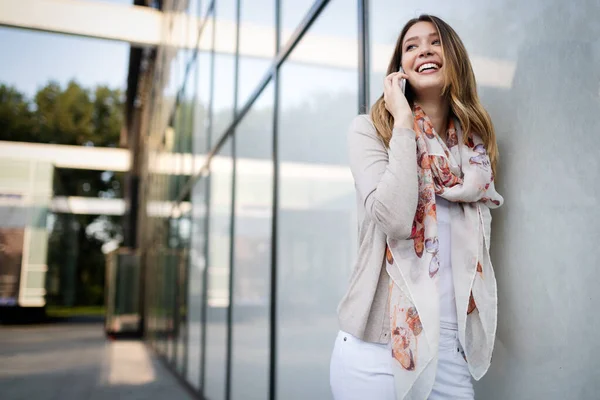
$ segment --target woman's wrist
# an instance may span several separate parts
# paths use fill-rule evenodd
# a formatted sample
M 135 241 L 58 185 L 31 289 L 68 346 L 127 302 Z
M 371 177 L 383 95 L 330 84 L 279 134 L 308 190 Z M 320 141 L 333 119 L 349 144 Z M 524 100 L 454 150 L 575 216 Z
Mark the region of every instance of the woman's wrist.
M 414 123 L 412 114 L 409 116 L 405 116 L 398 118 L 394 118 L 394 124 L 393 128 L 396 129 L 413 129 Z

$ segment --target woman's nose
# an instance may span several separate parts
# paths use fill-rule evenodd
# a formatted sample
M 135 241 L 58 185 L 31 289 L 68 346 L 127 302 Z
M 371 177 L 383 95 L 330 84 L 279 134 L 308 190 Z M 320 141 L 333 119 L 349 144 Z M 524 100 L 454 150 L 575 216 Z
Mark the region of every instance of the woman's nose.
M 433 54 L 431 50 L 431 48 L 429 44 L 423 44 L 425 45 L 421 45 L 419 49 L 420 50 L 419 55 L 420 56 L 424 57 L 429 56 Z

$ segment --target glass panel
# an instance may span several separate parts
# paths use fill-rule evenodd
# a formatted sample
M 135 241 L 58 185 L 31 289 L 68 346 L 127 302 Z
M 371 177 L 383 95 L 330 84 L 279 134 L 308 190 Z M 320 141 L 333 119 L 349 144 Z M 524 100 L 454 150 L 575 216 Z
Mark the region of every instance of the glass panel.
M 281 0 L 281 18 L 282 30 L 280 34 L 281 42 L 281 46 L 285 47 L 288 41 L 315 2 L 315 0 Z M 356 3 L 351 7 L 356 10 Z
M 116 332 L 136 331 L 139 320 L 139 283 L 140 281 L 139 260 L 135 253 L 121 249 L 118 254 L 111 254 L 110 278 L 107 284 L 110 288 L 107 309 L 108 324 L 112 326 L 112 324 L 121 325 Z
M 242 0 L 241 4 L 240 17 L 240 52 L 238 86 L 239 90 L 238 97 L 238 109 L 242 108 L 267 71 L 273 60 L 275 53 L 275 0 Z
M 162 96 L 164 108 L 165 118 L 172 113 L 176 101 L 177 93 L 180 89 L 185 69 L 185 61 L 187 52 L 170 47 L 163 47 L 165 60 L 163 73 L 166 80 Z
M 236 26 L 236 0 L 219 0 L 215 6 L 216 23 L 215 30 L 214 86 L 213 99 L 213 127 L 211 137 L 211 145 L 216 144 L 219 139 L 233 120 L 235 69 Z
M 192 193 L 192 202 L 191 241 L 189 262 L 188 303 L 188 318 L 189 324 L 188 335 L 187 368 L 187 380 L 196 388 L 200 388 L 200 374 L 202 330 L 204 283 L 204 274 L 206 263 L 205 253 L 206 233 L 206 196 L 208 179 L 202 179 L 194 185 Z
M 269 84 L 240 123 L 236 131 L 237 176 L 236 181 L 235 229 L 233 285 L 232 376 L 232 399 L 247 400 L 262 400 L 268 398 L 269 382 L 269 340 L 270 286 L 273 177 L 272 150 L 273 104 L 274 95 L 273 86 Z
M 209 5 L 210 7 L 211 0 L 198 0 L 200 5 L 199 7 L 200 11 L 200 16 L 202 16 L 206 15 Z
M 0 82 L 14 87 L 28 98 L 32 99 L 38 90 L 52 81 L 57 83 L 61 88 L 65 88 L 70 81 L 74 80 L 85 89 L 90 89 L 97 85 L 106 85 L 114 89 L 124 89 L 124 83 L 126 79 L 129 55 L 129 44 L 110 41 L 10 28 L 0 27 L 0 53 L 7 62 L 3 63 L 2 72 Z M 55 142 L 59 141 L 54 137 Z M 102 53 L 102 57 L 97 56 Z
M 198 7 L 199 5 L 199 0 L 183 0 L 182 2 L 186 10 L 186 13 L 190 16 L 197 16 L 197 15 L 199 11 Z
M 178 227 L 178 220 L 170 217 L 167 221 L 168 225 L 168 237 L 167 235 L 168 246 L 165 250 L 165 278 L 164 282 L 165 288 L 165 313 L 167 328 L 167 349 L 166 353 L 168 361 L 175 364 L 177 356 L 177 350 L 176 346 L 177 336 L 177 321 L 176 317 L 177 299 L 177 283 L 178 261 L 178 239 L 177 235 Z
M 156 328 L 154 323 L 155 317 L 155 302 L 156 298 L 155 285 L 155 279 L 146 279 L 145 296 L 143 304 L 143 311 L 146 315 L 145 322 L 145 327 L 147 334 L 149 340 L 153 349 L 156 349 Z M 146 272 L 147 276 L 152 277 L 156 276 L 154 266 L 152 259 L 146 259 Z M 146 251 L 147 256 L 152 256 L 151 250 Z
M 331 398 L 329 379 L 329 363 L 332 346 L 338 328 L 335 310 L 346 289 L 346 283 L 356 255 L 356 206 L 353 180 L 347 164 L 346 135 L 349 124 L 357 112 L 358 96 L 356 2 L 351 0 L 335 0 L 330 3 L 281 69 L 281 92 L 278 122 L 280 169 L 277 266 L 278 274 L 277 312 L 279 321 L 278 331 L 277 364 L 278 371 L 277 398 L 289 400 L 313 398 L 324 399 Z
M 415 3 L 386 0 L 372 0 L 370 8 L 372 22 L 371 101 L 381 94 L 383 76 L 399 31 L 408 19 L 429 12 L 442 18 L 452 26 L 465 44 L 477 79 L 479 96 L 494 121 L 500 155 L 496 186 L 505 199 L 505 205 L 493 213 L 491 253 L 498 282 L 499 316 L 496 346 L 490 371 L 476 386 L 475 398 L 495 400 L 514 398 L 597 398 L 599 383 L 590 384 L 590 374 L 580 373 L 595 367 L 600 351 L 594 340 L 598 325 L 589 321 L 589 316 L 596 314 L 600 296 L 594 279 L 599 251 L 596 243 L 599 231 L 600 213 L 594 211 L 600 197 L 600 189 L 593 183 L 599 179 L 597 135 L 590 134 L 590 122 L 596 120 L 600 104 L 600 73 L 597 67 L 600 57 L 600 27 L 597 22 L 600 15 L 600 2 L 592 0 L 573 2 L 533 0 L 516 9 L 510 1 L 490 2 L 463 0 L 451 2 L 428 0 Z M 565 266 L 577 266 L 577 273 L 566 273 Z M 523 304 L 532 304 L 532 312 L 523 313 Z M 553 354 L 565 354 L 559 361 L 548 350 Z M 517 295 L 525 290 L 526 299 Z M 544 301 L 560 298 L 565 301 Z
M 176 215 L 181 215 L 178 220 L 177 238 L 178 236 L 177 261 L 176 304 L 175 310 L 176 316 L 175 320 L 176 324 L 177 353 L 176 362 L 176 367 L 178 372 L 183 375 L 185 371 L 184 370 L 187 364 L 187 354 L 186 350 L 187 336 L 187 276 L 188 256 L 190 229 L 190 216 L 185 214 L 189 213 L 187 206 L 190 201 L 184 201 L 180 203 L 175 212 Z
M 347 165 L 345 133 L 357 109 L 357 44 L 356 7 L 350 7 L 350 0 L 335 0 L 330 3 L 291 54 L 282 71 L 282 111 L 286 117 L 280 122 L 286 126 L 278 129 L 285 136 L 285 140 L 280 140 L 281 160 Z M 333 145 L 343 147 L 342 151 L 330 151 Z M 312 128 L 316 121 L 319 125 L 318 129 Z M 334 31 L 337 35 L 331 36 Z M 303 194 L 301 189 L 298 194 Z M 336 141 L 341 138 L 341 142 Z
M 208 274 L 208 291 L 206 339 L 206 365 L 204 385 L 204 393 L 206 398 L 210 400 L 223 400 L 225 395 L 227 324 L 227 309 L 229 305 L 229 276 L 230 262 L 232 181 L 233 159 L 222 154 L 231 154 L 231 141 L 227 141 L 222 150 L 211 162 L 210 188 L 209 243 Z
M 168 128 L 167 133 L 165 151 L 168 151 L 165 155 L 167 158 L 166 163 L 168 166 L 167 175 L 168 173 L 168 200 L 173 201 L 177 199 L 178 194 L 178 189 L 180 178 L 179 174 L 181 165 L 181 155 L 178 151 L 181 128 L 184 122 L 183 113 L 183 108 L 180 102 L 176 107 L 172 122 L 173 126 Z
M 212 22 L 210 22 L 203 31 L 201 39 L 200 49 L 198 50 L 196 76 L 197 74 L 197 87 L 195 96 L 194 129 L 193 151 L 195 155 L 207 153 L 209 148 L 208 133 L 210 97 L 210 88 L 212 79 L 211 62 L 212 56 L 210 50 L 210 46 L 212 42 Z M 202 166 L 203 160 L 198 158 L 194 165 L 194 169 L 197 170 Z
M 158 326 L 157 327 L 159 334 L 159 352 L 164 356 L 166 356 L 168 331 L 167 315 L 166 310 L 168 309 L 167 298 L 165 295 L 166 291 L 166 285 L 167 281 L 166 276 L 166 272 L 167 268 L 165 250 L 163 246 L 158 252 L 159 258 L 157 264 L 157 309 L 158 315 L 157 322 Z
M 179 171 L 180 175 L 177 187 L 177 196 L 179 196 L 181 191 L 192 173 L 193 165 L 193 160 L 191 155 L 193 146 L 194 111 L 195 91 L 197 86 L 196 81 L 197 59 L 195 59 L 191 65 L 184 84 L 183 92 L 180 103 L 181 114 L 178 129 L 177 151 L 180 155 L 179 166 Z

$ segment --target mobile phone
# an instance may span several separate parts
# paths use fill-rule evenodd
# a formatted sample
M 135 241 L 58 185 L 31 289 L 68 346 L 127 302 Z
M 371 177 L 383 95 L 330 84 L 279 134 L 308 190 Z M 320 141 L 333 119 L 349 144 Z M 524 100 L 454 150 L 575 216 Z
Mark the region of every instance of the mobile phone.
M 405 94 L 406 84 L 406 78 L 405 80 L 404 78 L 400 80 L 400 84 L 402 93 Z M 402 67 L 400 67 L 399 72 L 404 73 L 405 73 Z

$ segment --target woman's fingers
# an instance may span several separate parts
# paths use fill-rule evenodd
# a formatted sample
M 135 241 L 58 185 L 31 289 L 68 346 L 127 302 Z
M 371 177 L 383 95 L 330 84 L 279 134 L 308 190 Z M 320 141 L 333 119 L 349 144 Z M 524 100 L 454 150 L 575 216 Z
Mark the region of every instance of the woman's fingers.
M 394 87 L 395 86 L 400 87 L 400 80 L 403 79 L 408 79 L 408 75 L 402 72 L 395 72 L 386 76 L 385 80 L 384 81 L 384 91 L 387 87 L 388 91 L 389 89 Z
M 400 87 L 399 82 L 399 75 L 397 72 L 392 78 L 392 83 L 393 87 Z
M 406 99 L 400 99 L 404 97 L 401 88 L 401 79 L 407 79 L 407 74 L 400 72 L 395 72 L 386 76 L 384 80 L 384 101 L 386 109 L 393 114 L 397 108 L 401 106 L 402 101 L 406 102 Z
M 386 76 L 386 79 L 390 79 L 394 77 L 395 76 L 400 76 L 402 78 L 407 79 L 408 77 L 408 75 L 406 73 L 402 72 L 394 72 Z
M 397 73 L 392 73 L 388 75 L 387 75 L 385 79 L 386 79 L 386 81 L 390 82 L 390 84 L 393 78 Z
M 394 73 L 387 75 L 385 79 L 384 80 L 384 90 L 389 90 L 389 88 L 391 88 L 393 76 L 394 76 Z

